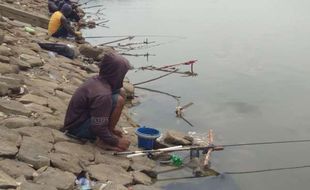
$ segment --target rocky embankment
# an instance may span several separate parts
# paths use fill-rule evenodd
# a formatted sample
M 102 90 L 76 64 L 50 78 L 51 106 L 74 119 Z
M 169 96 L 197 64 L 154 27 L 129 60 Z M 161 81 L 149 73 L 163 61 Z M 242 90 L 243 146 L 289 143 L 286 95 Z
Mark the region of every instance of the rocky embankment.
M 46 30 L 34 27 L 35 33 L 30 34 L 24 30 L 27 24 L 1 17 L 0 22 L 0 124 L 0 189 L 41 190 L 71 190 L 75 188 L 75 176 L 83 170 L 88 172 L 90 179 L 99 185 L 108 181 L 112 181 L 105 189 L 147 189 L 153 189 L 149 185 L 153 184 L 152 175 L 155 162 L 145 157 L 135 158 L 131 160 L 120 157 L 112 156 L 111 152 L 100 149 L 88 142 L 84 143 L 68 137 L 57 129 L 62 128 L 66 108 L 71 96 L 75 90 L 84 80 L 98 72 L 97 65 L 87 63 L 83 60 L 94 60 L 93 56 L 100 57 L 104 53 L 104 49 L 94 49 L 87 45 L 80 45 L 67 41 L 61 43 L 70 44 L 84 53 L 74 60 L 46 51 L 40 48 L 36 42 L 55 42 L 60 40 L 52 38 L 46 41 Z M 130 119 L 125 109 L 117 127 L 125 129 L 132 143 L 131 149 L 136 149 L 136 137 L 133 132 L 136 126 Z M 125 81 L 126 91 L 132 93 L 132 86 Z

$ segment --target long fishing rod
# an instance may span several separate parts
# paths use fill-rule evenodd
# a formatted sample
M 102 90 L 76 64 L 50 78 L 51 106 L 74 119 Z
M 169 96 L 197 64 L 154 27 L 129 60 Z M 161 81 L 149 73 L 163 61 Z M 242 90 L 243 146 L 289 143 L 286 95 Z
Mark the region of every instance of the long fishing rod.
M 297 143 L 310 142 L 310 139 L 306 139 L 302 140 L 298 140 L 280 141 L 260 142 L 256 143 L 247 143 L 233 144 L 221 145 L 217 146 L 213 145 L 201 146 L 197 146 L 183 147 L 172 150 L 167 150 L 167 152 L 176 151 L 195 150 L 199 149 L 202 150 L 211 148 L 215 150 L 222 150 L 226 147 L 246 146 L 253 145 L 259 145 L 274 144 L 293 143 Z M 164 150 L 158 150 L 154 149 L 156 150 L 150 150 L 134 151 L 116 152 L 113 153 L 113 155 L 124 155 L 140 153 L 150 153 L 161 152 Z
M 132 151 L 118 152 L 114 152 L 113 155 L 127 155 L 132 154 L 145 153 L 149 153 L 166 152 L 182 151 L 191 150 L 198 150 L 198 149 L 202 150 L 211 148 L 217 151 L 218 150 L 223 150 L 223 148 L 222 146 L 208 145 L 206 146 L 199 146 L 183 147 L 179 147 L 172 149 L 165 149 L 167 150 L 160 149 L 150 150 Z
M 262 173 L 276 171 L 290 170 L 299 169 L 310 168 L 310 165 L 301 165 L 301 166 L 283 167 L 267 169 L 257 170 L 241 171 L 233 172 L 227 171 L 229 172 L 223 172 L 218 175 L 220 176 L 226 174 L 232 175 L 245 174 Z M 189 179 L 202 178 L 211 177 L 209 176 L 186 176 L 184 177 L 176 177 L 160 179 L 157 179 L 157 181 L 171 181 L 180 180 Z M 177 170 L 181 168 L 176 168 L 178 169 L 171 169 L 171 171 Z M 163 171 L 162 173 L 164 173 Z
M 94 8 L 103 7 L 105 5 L 93 5 L 95 6 L 83 7 L 81 8 L 83 9 L 89 9 Z
M 84 3 L 77 4 L 77 6 L 87 5 L 89 3 L 93 1 L 96 1 L 94 0 L 90 0 Z
M 174 70 L 168 73 L 152 79 L 147 80 L 142 82 L 135 83 L 132 85 L 136 86 L 147 83 L 157 80 L 170 75 L 176 72 L 177 71 L 179 70 L 177 69 Z
M 136 36 L 127 36 L 126 38 L 122 38 L 122 39 L 115 40 L 108 42 L 103 43 L 96 46 L 102 46 L 113 43 L 122 41 L 127 40 L 131 40 Z
M 279 141 L 271 141 L 261 142 L 245 143 L 230 144 L 222 145 L 224 147 L 230 147 L 245 146 L 249 146 L 262 145 L 277 144 L 294 143 L 299 143 L 310 142 L 310 139 L 303 139 L 299 140 L 295 140 Z
M 165 35 L 110 35 L 112 36 L 106 35 L 108 36 L 87 36 L 83 38 L 87 38 L 89 39 L 94 38 L 111 38 L 126 37 L 130 36 L 139 37 L 154 37 L 169 38 L 175 38 L 186 39 L 186 37 L 182 36 Z
M 169 96 L 173 98 L 178 102 L 179 102 L 179 98 L 180 98 L 182 97 L 178 96 L 165 92 L 153 89 L 143 87 L 137 86 L 135 86 L 135 88 L 144 90 L 152 92 L 157 93 L 163 94 Z

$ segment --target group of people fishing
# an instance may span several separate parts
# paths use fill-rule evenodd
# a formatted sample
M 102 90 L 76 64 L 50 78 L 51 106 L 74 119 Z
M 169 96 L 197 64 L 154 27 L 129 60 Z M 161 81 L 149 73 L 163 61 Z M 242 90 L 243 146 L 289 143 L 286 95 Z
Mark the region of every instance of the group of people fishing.
M 115 129 L 121 115 L 126 98 L 126 94 L 123 88 L 123 81 L 126 74 L 130 67 L 128 60 L 114 51 L 109 52 L 104 55 L 98 66 L 100 71 L 98 75 L 90 78 L 75 91 L 69 103 L 65 118 L 64 125 L 61 131 L 65 132 L 68 136 L 80 139 L 89 140 L 94 142 L 101 148 L 117 151 L 123 151 L 129 148 L 130 141 L 123 137 L 122 131 Z M 69 0 L 48 0 L 48 8 L 51 15 L 48 30 L 49 35 L 57 38 L 80 37 L 80 33 L 75 31 L 70 25 L 70 21 L 77 22 L 81 19 L 78 8 L 78 4 Z
M 83 15 L 82 16 L 83 12 L 79 7 L 79 3 L 68 0 L 48 0 L 48 6 L 49 14 L 51 15 L 48 27 L 48 32 L 49 36 L 52 36 L 58 38 L 65 38 L 70 37 L 81 38 L 81 33 L 74 30 L 75 29 L 71 26 L 70 22 L 74 22 L 79 23 Z

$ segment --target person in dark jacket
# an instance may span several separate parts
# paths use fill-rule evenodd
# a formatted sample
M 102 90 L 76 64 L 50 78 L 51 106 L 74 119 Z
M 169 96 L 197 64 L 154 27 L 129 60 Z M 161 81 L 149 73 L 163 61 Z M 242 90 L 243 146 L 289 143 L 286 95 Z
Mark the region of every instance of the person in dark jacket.
M 73 136 L 84 139 L 97 140 L 98 145 L 104 148 L 119 151 L 125 151 L 129 146 L 130 142 L 123 137 L 121 132 L 115 128 L 121 114 L 125 101 L 124 93 L 122 89 L 123 85 L 123 80 L 130 67 L 128 60 L 115 52 L 105 55 L 99 65 L 100 69 L 99 75 L 93 77 L 89 79 L 77 89 L 71 99 L 66 113 L 64 125 L 62 131 L 67 131 L 67 134 Z

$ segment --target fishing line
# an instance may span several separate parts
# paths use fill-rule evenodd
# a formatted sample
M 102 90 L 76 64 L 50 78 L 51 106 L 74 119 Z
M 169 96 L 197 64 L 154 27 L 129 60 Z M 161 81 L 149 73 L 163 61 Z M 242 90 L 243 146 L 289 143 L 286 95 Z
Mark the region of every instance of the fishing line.
M 268 169 L 256 170 L 240 171 L 232 171 L 224 172 L 224 174 L 244 174 L 259 173 L 270 172 L 274 171 L 289 170 L 295 169 L 310 168 L 310 165 L 303 165 L 301 166 L 284 167 L 274 168 Z
M 278 144 L 293 143 L 297 143 L 310 142 L 310 139 L 303 139 L 301 140 L 295 140 L 279 141 L 270 141 L 262 142 L 246 143 L 231 144 L 221 145 L 224 147 L 229 147 L 246 146 L 261 145 Z

